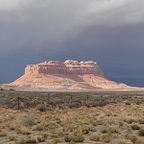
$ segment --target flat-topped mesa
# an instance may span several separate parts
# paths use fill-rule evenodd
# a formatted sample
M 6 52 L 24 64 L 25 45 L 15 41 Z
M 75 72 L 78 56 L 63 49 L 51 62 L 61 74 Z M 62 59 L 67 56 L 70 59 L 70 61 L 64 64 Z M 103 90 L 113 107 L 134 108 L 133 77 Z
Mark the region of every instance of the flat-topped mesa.
M 122 89 L 130 88 L 130 87 L 123 84 L 119 84 L 109 80 L 105 77 L 104 77 L 103 73 L 97 63 L 92 61 L 83 61 L 79 62 L 75 60 L 66 60 L 65 62 L 53 61 L 43 62 L 41 63 L 28 65 L 25 70 L 25 74 L 13 82 L 8 84 L 1 85 L 1 88 L 14 88 L 20 90 L 41 90 L 47 91 L 64 90 L 88 90 L 109 89 Z
M 67 60 L 63 63 L 64 62 L 54 61 L 50 61 L 37 64 L 32 64 L 27 66 L 25 70 L 25 74 L 80 74 L 78 75 L 85 74 L 95 74 L 99 76 L 102 76 L 103 78 L 103 74 L 101 70 L 97 64 L 95 63 L 97 62 L 89 61 L 83 61 L 79 62 L 75 60 Z

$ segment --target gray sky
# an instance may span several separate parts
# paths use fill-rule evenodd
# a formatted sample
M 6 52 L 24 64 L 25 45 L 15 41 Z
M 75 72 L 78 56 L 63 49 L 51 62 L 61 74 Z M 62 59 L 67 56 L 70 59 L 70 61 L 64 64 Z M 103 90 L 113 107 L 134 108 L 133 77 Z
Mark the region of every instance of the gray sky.
M 144 59 L 143 55 L 144 53 L 144 10 L 143 8 L 144 4 L 144 0 L 0 0 L 0 62 L 1 66 L 0 77 L 0 81 L 11 81 L 17 78 L 23 74 L 25 66 L 30 63 L 35 63 L 47 60 L 61 60 L 63 61 L 67 59 L 90 60 L 96 60 L 108 78 L 121 78 L 125 77 L 136 78 L 144 78 L 144 69 L 143 65 Z

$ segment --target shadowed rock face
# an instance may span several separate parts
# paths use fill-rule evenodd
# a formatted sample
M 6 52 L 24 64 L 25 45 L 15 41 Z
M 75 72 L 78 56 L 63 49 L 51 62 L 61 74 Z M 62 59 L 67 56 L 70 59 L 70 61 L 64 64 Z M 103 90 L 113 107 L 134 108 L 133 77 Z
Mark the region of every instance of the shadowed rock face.
M 128 86 L 121 84 L 116 83 L 105 78 L 103 73 L 99 66 L 98 66 L 96 62 L 90 61 L 83 61 L 79 62 L 74 60 L 66 60 L 65 62 L 53 61 L 44 62 L 37 64 L 32 64 L 28 65 L 25 69 L 25 74 L 15 81 L 9 84 L 2 85 L 2 87 L 9 87 L 20 88 L 23 90 L 86 90 L 105 89 L 119 89 L 128 88 Z

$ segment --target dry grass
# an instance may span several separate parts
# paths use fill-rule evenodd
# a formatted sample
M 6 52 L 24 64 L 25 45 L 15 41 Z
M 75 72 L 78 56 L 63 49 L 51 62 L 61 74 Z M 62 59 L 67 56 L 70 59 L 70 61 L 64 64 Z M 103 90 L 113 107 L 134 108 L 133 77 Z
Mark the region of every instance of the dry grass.
M 71 108 L 65 108 L 63 109 L 57 108 L 53 110 L 42 111 L 38 111 L 35 107 L 22 110 L 19 111 L 4 107 L 0 107 L 0 141 L 5 139 L 10 142 L 20 143 L 24 143 L 24 144 L 29 142 L 46 144 L 51 143 L 49 144 L 66 143 L 64 142 L 71 143 L 93 143 L 97 142 L 101 144 L 107 143 L 116 144 L 143 144 L 144 140 L 144 103 L 139 104 L 132 102 L 129 104 L 121 101 L 117 103 L 110 103 L 103 106 L 91 107 L 81 106 L 83 107 L 70 109 Z
M 57 110 L 53 111 L 39 112 L 34 109 L 30 109 L 26 112 L 22 111 L 17 112 L 13 110 L 2 108 L 0 110 L 1 120 L 2 118 L 3 122 L 1 126 L 0 137 L 8 137 L 10 141 L 35 141 L 41 143 L 41 142 L 58 143 L 66 141 L 67 142 L 89 142 L 98 141 L 102 143 L 112 143 L 115 141 L 119 141 L 120 137 L 125 142 L 139 143 L 144 140 L 143 131 L 144 125 L 139 123 L 139 119 L 142 119 L 141 114 L 139 107 L 144 108 L 143 104 L 136 108 L 137 114 L 133 115 L 133 111 L 130 111 L 132 104 L 131 106 L 127 106 L 122 103 L 118 104 L 110 104 L 103 107 L 92 108 L 82 107 L 77 109 Z M 117 115 L 116 114 L 122 109 L 122 112 Z M 125 116 L 129 110 L 129 114 L 126 118 Z M 11 117 L 12 113 L 16 118 Z M 5 113 L 8 113 L 6 118 Z M 26 138 L 31 136 L 31 139 Z M 108 113 L 112 113 L 109 116 Z M 122 143 L 121 141 L 116 143 Z M 21 135 L 21 138 L 18 136 Z

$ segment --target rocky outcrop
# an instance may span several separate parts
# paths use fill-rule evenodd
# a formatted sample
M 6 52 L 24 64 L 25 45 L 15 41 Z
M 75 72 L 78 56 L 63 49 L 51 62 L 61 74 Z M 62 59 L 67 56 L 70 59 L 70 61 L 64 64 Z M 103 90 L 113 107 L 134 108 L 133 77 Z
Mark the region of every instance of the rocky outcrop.
M 91 61 L 87 61 L 83 62 L 85 61 L 80 62 L 72 60 L 67 60 L 63 63 L 58 61 L 50 61 L 37 64 L 29 65 L 27 66 L 25 70 L 25 74 L 36 74 L 34 75 L 41 74 L 61 74 L 65 75 L 74 74 L 78 75 L 89 74 L 93 74 L 101 76 L 103 76 L 103 74 L 101 70 L 97 64 L 96 63 L 96 62 Z
M 75 60 L 66 60 L 65 62 L 53 61 L 44 62 L 37 64 L 32 64 L 28 65 L 25 69 L 25 74 L 21 77 L 12 83 L 3 85 L 3 87 L 10 87 L 19 88 L 27 90 L 87 90 L 106 89 L 119 89 L 128 88 L 128 86 L 121 84 L 116 83 L 105 78 L 103 73 L 99 66 L 98 66 L 96 62 L 90 61 L 83 61 L 79 62 Z

